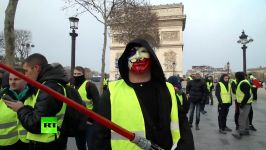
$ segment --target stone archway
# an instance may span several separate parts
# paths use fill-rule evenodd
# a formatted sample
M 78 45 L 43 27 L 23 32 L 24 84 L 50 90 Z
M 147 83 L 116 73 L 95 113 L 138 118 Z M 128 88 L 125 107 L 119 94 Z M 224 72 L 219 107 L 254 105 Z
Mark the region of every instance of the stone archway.
M 180 4 L 158 5 L 153 7 L 153 11 L 155 11 L 158 16 L 160 40 L 160 45 L 155 51 L 158 58 L 160 62 L 166 77 L 168 77 L 174 74 L 178 74 L 182 75 L 183 73 L 183 32 L 185 28 L 186 17 L 184 14 L 184 6 L 181 2 Z M 110 56 L 110 61 L 109 65 L 110 71 L 110 80 L 115 80 L 117 76 L 118 70 L 116 63 L 117 59 L 119 58 L 123 51 L 126 46 L 116 41 L 115 37 L 113 37 L 113 31 L 111 31 Z

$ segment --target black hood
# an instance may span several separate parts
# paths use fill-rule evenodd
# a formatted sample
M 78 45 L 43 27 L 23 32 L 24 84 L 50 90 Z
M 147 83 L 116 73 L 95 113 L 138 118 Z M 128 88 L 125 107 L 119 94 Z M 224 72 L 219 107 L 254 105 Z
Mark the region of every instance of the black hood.
M 235 76 L 237 83 L 241 83 L 239 82 L 246 79 L 245 78 L 246 74 L 243 72 L 237 72 L 236 71 Z
M 45 81 L 52 80 L 56 81 L 60 83 L 64 84 L 68 83 L 68 78 L 66 72 L 62 66 L 63 65 L 57 64 L 48 64 L 43 66 L 42 65 L 42 69 L 39 75 L 37 80 L 41 83 Z
M 220 82 L 224 83 L 224 84 L 229 82 L 230 81 L 226 82 L 224 81 L 224 77 L 229 75 L 225 74 L 222 74 L 219 80 Z
M 165 83 L 166 80 L 161 66 L 158 59 L 153 50 L 146 40 L 140 39 L 136 39 L 131 41 L 127 44 L 123 54 L 121 56 L 118 61 L 119 71 L 122 78 L 123 80 L 124 78 L 125 82 L 129 83 L 129 79 L 128 74 L 129 76 L 128 60 L 128 56 L 130 51 L 133 47 L 137 46 L 141 47 L 141 46 L 146 48 L 150 55 L 151 61 L 151 80 L 157 82 Z

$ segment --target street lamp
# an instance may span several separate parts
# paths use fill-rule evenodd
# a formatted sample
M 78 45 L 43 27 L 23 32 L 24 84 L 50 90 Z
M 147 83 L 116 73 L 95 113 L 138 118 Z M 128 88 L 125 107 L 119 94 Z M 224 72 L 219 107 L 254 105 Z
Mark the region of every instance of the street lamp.
M 230 64 L 231 63 L 227 62 L 227 72 L 228 76 L 230 72 Z
M 174 62 L 172 63 L 173 67 L 173 77 L 175 72 L 175 67 L 176 63 Z
M 75 31 L 75 29 L 78 29 L 78 23 L 79 19 L 75 17 L 71 17 L 69 18 L 70 24 L 70 29 L 72 29 L 72 33 L 71 31 L 70 36 L 72 37 L 71 50 L 71 71 L 70 73 L 72 83 L 71 81 L 72 86 L 73 84 L 73 76 L 75 64 L 75 46 L 76 38 L 78 35 Z
M 241 46 L 243 47 L 241 47 L 243 51 L 243 72 L 247 73 L 246 72 L 246 52 L 247 46 L 245 45 L 251 42 L 253 42 L 253 39 L 251 38 L 248 39 L 248 35 L 246 35 L 243 29 L 241 36 L 239 36 L 240 39 L 236 42 L 243 45 Z
M 26 55 L 26 57 L 28 57 L 30 48 L 32 48 L 36 46 L 33 44 L 27 43 L 23 43 L 20 45 L 24 48 L 22 49 L 26 48 L 28 50 L 25 51 Z

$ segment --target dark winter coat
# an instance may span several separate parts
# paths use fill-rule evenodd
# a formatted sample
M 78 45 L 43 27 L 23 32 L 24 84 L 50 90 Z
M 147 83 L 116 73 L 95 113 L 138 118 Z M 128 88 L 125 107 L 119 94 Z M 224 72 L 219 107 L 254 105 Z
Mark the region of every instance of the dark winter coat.
M 48 116 L 56 116 L 57 113 L 61 110 L 62 106 L 63 103 L 52 96 L 46 93 L 47 92 L 40 91 L 33 109 L 31 106 L 25 106 L 18 110 L 18 116 L 21 123 L 23 127 L 27 130 L 32 133 L 39 134 L 41 133 L 41 117 Z M 62 66 L 53 67 L 50 65 L 46 65 L 42 67 L 42 70 L 39 75 L 37 81 L 41 83 L 45 82 L 45 84 L 44 85 L 64 95 L 63 88 L 59 85 L 57 83 L 64 85 L 67 83 L 67 78 L 62 67 Z M 35 96 L 36 94 L 38 90 L 39 89 L 35 88 Z
M 181 137 L 177 145 L 177 149 L 180 150 L 195 150 L 194 143 L 193 135 L 188 121 L 187 114 L 189 110 L 189 103 L 186 97 L 185 93 L 181 92 L 176 93 L 183 96 L 183 105 L 181 105 L 177 96 L 178 106 L 178 113 L 179 119 L 180 135 Z
M 204 80 L 200 79 L 196 79 L 189 81 L 186 88 L 186 93 L 189 94 L 189 101 L 195 103 L 204 103 L 206 99 L 207 93 L 208 93 L 207 86 Z

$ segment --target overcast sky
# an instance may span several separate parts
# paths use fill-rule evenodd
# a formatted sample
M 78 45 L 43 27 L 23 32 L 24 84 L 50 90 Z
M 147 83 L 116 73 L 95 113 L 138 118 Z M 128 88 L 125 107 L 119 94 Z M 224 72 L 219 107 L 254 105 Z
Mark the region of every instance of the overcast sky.
M 150 4 L 169 4 L 182 2 L 184 5 L 184 10 L 187 17 L 186 22 L 186 27 L 184 33 L 184 71 L 191 68 L 194 65 L 210 65 L 214 67 L 223 67 L 229 61 L 234 71 L 242 70 L 242 54 L 241 45 L 236 42 L 239 38 L 243 29 L 245 30 L 246 34 L 253 38 L 254 42 L 248 44 L 247 55 L 247 68 L 262 66 L 266 66 L 265 55 L 266 57 L 266 16 L 266 0 L 150 0 Z M 47 58 L 49 62 L 59 62 L 66 66 L 70 66 L 71 45 L 71 39 L 69 35 L 70 30 L 68 18 L 72 15 L 72 11 L 61 11 L 64 4 L 63 0 L 20 0 L 18 4 L 15 21 L 15 29 L 22 29 L 31 31 L 33 38 L 32 40 L 35 46 L 31 51 L 44 54 Z M 76 52 L 76 65 L 84 66 L 100 72 L 101 64 L 101 52 L 103 40 L 103 26 L 88 14 L 84 14 L 78 18 L 80 19 L 78 32 Z M 4 27 L 4 13 L 9 0 L 1 0 L 0 5 L 0 30 L 3 31 Z M 109 48 L 108 46 L 106 61 L 107 72 L 109 69 Z

